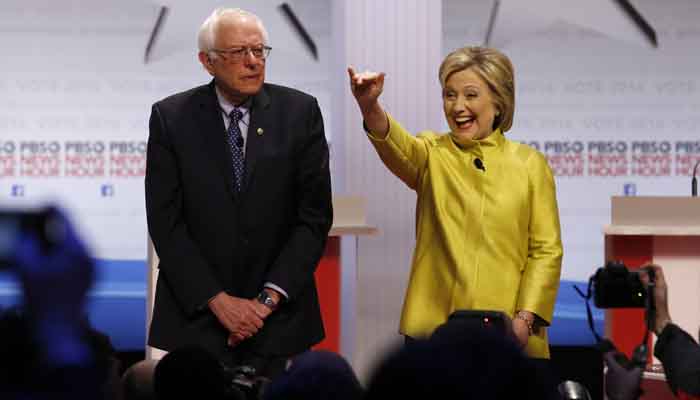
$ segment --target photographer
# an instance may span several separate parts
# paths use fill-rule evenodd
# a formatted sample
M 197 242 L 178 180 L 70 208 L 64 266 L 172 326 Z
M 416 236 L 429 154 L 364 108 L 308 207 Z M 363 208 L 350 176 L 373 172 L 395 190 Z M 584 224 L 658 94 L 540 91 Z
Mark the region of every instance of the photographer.
M 638 281 L 651 296 L 651 309 L 646 309 L 650 320 L 647 325 L 658 337 L 653 354 L 662 362 L 668 384 L 676 396 L 683 399 L 700 399 L 700 347 L 691 336 L 676 325 L 672 323 L 668 308 L 667 287 L 662 269 L 657 265 L 647 263 L 639 269 Z M 610 400 L 637 400 L 641 394 L 640 386 L 644 367 L 646 363 L 646 346 L 641 346 L 636 349 L 631 361 L 615 349 L 614 344 L 606 339 L 599 343 L 604 352 L 604 359 L 607 366 L 605 391 Z M 612 303 L 607 299 L 604 303 L 609 307 Z
M 654 324 L 654 331 L 657 336 L 657 340 L 654 350 L 654 354 L 663 364 L 668 384 L 676 395 L 681 398 L 700 398 L 700 346 L 690 335 L 672 322 L 668 309 L 667 288 L 663 272 L 660 266 L 652 264 L 647 264 L 640 270 L 640 279 L 645 286 L 649 284 L 649 274 L 646 268 L 653 270 L 655 275 L 654 301 L 656 305 L 656 318 Z

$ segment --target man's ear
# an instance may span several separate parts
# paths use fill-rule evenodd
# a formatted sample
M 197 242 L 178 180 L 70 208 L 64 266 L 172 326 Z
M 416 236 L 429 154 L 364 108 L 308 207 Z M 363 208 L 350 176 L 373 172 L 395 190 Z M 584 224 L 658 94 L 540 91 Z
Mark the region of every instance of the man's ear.
M 207 71 L 212 75 L 214 75 L 213 70 L 213 61 L 210 55 L 206 52 L 201 51 L 198 53 L 198 57 L 200 61 L 200 62 Z

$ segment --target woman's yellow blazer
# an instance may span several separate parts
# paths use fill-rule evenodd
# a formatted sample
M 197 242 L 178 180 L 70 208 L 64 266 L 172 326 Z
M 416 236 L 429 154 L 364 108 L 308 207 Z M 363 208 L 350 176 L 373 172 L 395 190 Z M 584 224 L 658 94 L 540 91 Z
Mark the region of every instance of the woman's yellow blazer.
M 498 129 L 485 139 L 474 140 L 464 146 L 457 146 L 450 135 L 425 132 L 413 137 L 388 114 L 390 129 L 384 140 L 368 131 L 370 140 L 386 167 L 417 193 L 416 218 L 416 245 L 400 323 L 400 333 L 416 338 L 429 336 L 453 311 L 462 309 L 502 311 L 512 318 L 517 310 L 530 310 L 547 326 L 551 321 L 560 278 L 562 247 L 557 202 L 553 175 L 543 155 L 529 146 L 508 140 Z M 531 357 L 548 358 L 549 352 L 545 328 L 529 339 L 526 351 Z M 475 167 L 475 158 L 482 160 L 484 170 Z

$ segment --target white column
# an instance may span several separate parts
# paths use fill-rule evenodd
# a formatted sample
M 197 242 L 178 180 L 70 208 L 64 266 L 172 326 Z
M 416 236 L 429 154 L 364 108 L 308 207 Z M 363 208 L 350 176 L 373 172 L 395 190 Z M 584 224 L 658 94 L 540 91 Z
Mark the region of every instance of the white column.
M 380 99 L 385 108 L 409 130 L 415 133 L 426 129 L 441 130 L 444 124 L 437 71 L 442 59 L 441 0 L 335 0 L 333 5 L 335 57 L 331 75 L 338 77 L 334 91 L 334 136 L 336 179 L 334 187 L 348 194 L 365 196 L 368 202 L 368 223 L 379 227 L 380 233 L 373 237 L 361 238 L 354 254 L 352 245 L 343 246 L 343 279 L 342 352 L 350 360 L 361 379 L 365 380 L 373 363 L 390 349 L 391 344 L 403 339 L 398 335 L 398 324 L 414 246 L 415 194 L 384 167 L 363 132 L 361 116 L 349 89 L 346 67 L 351 64 L 360 70 L 368 69 L 386 72 L 384 93 Z

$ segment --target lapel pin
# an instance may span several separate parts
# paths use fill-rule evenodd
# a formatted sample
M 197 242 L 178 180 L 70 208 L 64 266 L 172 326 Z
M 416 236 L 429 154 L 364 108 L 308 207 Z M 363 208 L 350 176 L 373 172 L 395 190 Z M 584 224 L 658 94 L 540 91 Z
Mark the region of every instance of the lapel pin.
M 257 128 L 257 135 L 259 135 L 259 136 L 263 134 L 264 132 L 265 131 L 261 128 Z

